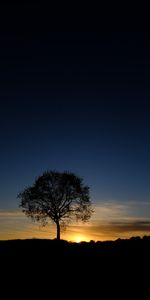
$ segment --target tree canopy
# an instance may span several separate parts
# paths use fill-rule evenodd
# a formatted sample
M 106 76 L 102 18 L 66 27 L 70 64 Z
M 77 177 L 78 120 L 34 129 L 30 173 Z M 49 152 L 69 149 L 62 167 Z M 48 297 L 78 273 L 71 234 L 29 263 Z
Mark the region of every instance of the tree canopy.
M 84 222 L 88 221 L 91 216 L 93 210 L 92 209 L 88 186 L 84 185 L 82 178 L 78 176 L 73 173 L 69 172 L 46 171 L 42 175 L 37 178 L 32 186 L 25 188 L 22 192 L 17 195 L 21 199 L 20 206 L 25 214 L 30 217 L 34 220 L 39 221 L 44 227 L 47 223 L 48 219 L 50 219 L 56 224 L 57 228 L 57 239 L 60 239 L 60 224 L 67 224 L 71 219 L 81 220 Z

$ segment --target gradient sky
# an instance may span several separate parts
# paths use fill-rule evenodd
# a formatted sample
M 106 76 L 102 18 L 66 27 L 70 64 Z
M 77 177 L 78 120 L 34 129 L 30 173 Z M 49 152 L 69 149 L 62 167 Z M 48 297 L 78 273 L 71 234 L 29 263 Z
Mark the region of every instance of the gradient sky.
M 28 23 L 25 22 L 25 15 L 21 25 L 11 24 L 11 18 L 7 25 L 1 28 L 0 49 L 0 162 L 1 169 L 0 178 L 0 202 L 1 238 L 22 237 L 33 237 L 38 235 L 35 227 L 27 222 L 18 209 L 17 194 L 26 186 L 32 184 L 37 176 L 41 175 L 43 171 L 54 169 L 60 171 L 68 170 L 79 174 L 91 188 L 91 198 L 96 208 L 96 212 L 90 224 L 83 227 L 78 224 L 78 235 L 89 235 L 89 239 L 115 238 L 124 236 L 150 233 L 150 37 L 149 33 L 143 31 L 135 32 L 104 31 L 100 32 L 65 32 L 49 30 L 44 21 L 44 16 L 40 14 L 40 10 L 37 6 L 37 14 L 33 14 L 29 8 Z M 40 27 L 37 15 L 41 17 L 42 23 Z M 72 225 L 72 230 L 77 231 L 77 227 Z M 68 240 L 75 234 L 71 234 L 67 236 Z M 15 232 L 21 228 L 18 234 Z

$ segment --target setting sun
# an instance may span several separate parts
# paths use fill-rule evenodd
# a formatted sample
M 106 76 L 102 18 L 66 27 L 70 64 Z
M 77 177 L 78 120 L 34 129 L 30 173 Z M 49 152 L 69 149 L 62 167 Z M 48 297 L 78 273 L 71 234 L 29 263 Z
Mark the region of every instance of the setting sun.
M 73 241 L 77 243 L 79 243 L 83 241 L 88 241 L 88 239 L 83 235 L 77 235 L 73 237 Z

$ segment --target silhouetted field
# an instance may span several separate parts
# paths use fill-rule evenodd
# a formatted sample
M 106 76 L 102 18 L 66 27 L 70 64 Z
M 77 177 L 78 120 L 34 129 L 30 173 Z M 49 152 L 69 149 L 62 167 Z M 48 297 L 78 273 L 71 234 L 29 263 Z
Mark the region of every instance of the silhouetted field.
M 85 288 L 87 294 L 93 292 L 94 294 L 98 290 L 103 290 L 105 285 L 106 293 L 110 291 L 112 285 L 118 294 L 118 286 L 126 292 L 130 288 L 137 290 L 141 288 L 144 281 L 144 292 L 148 286 L 149 279 L 150 255 L 150 236 L 141 237 L 135 237 L 125 240 L 119 239 L 115 241 L 97 242 L 92 241 L 90 242 L 72 243 L 62 240 L 58 242 L 57 240 L 41 240 L 37 239 L 0 241 L 0 255 L 2 263 L 1 273 L 7 282 L 14 281 L 17 286 L 24 285 L 24 289 L 27 293 L 27 288 L 35 289 L 38 295 L 38 289 L 43 288 L 43 293 L 47 293 L 49 288 L 53 289 L 55 284 L 58 289 L 57 292 L 59 293 L 60 285 L 65 290 L 71 287 L 76 294 L 78 288 L 83 291 Z M 68 296 L 66 297 L 73 298 Z
M 132 263 L 142 263 L 145 261 L 149 262 L 150 246 L 150 236 L 144 236 L 143 238 L 137 237 L 133 237 L 129 239 L 119 239 L 115 241 L 93 242 L 95 241 L 77 243 L 73 242 L 68 242 L 64 240 L 56 241 L 58 240 L 38 239 L 14 240 L 0 241 L 0 251 L 1 257 L 4 257 L 9 263 L 15 261 L 16 265 L 20 262 L 26 261 L 29 262 L 29 261 L 35 265 L 40 263 L 46 265 L 58 263 L 63 263 L 63 259 L 73 262 L 80 260 L 84 263 L 93 264 L 91 263 L 95 262 L 100 265 L 111 263 L 117 264 L 120 263 L 127 262 L 132 260 Z M 66 265 L 68 263 L 65 261 Z

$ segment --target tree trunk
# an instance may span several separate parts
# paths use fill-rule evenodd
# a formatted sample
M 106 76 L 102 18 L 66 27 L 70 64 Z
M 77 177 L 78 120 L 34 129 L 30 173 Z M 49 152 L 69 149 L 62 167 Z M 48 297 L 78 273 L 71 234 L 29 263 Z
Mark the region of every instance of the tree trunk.
M 56 222 L 57 228 L 57 240 L 60 240 L 60 226 L 59 221 Z

